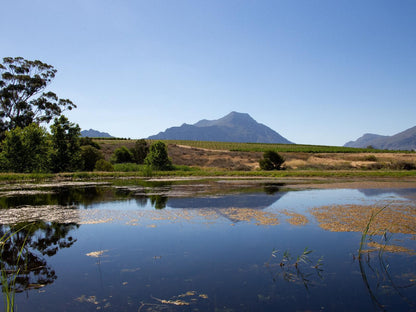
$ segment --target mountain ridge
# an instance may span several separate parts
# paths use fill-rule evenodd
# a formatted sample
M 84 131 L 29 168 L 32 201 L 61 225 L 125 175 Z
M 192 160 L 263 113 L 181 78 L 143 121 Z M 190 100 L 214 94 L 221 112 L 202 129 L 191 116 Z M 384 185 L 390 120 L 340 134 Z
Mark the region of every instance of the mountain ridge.
M 347 147 L 356 147 L 358 148 L 371 146 L 378 149 L 399 150 L 416 150 L 416 126 L 415 126 L 398 133 L 391 136 L 387 136 L 367 133 L 362 136 L 356 140 L 347 142 L 344 146 Z
M 159 132 L 157 135 L 149 136 L 148 139 L 158 139 L 187 140 L 208 141 L 250 143 L 275 143 L 294 144 L 272 129 L 256 121 L 248 113 L 241 113 L 233 111 L 227 115 L 216 120 L 211 120 L 203 119 L 193 124 L 189 124 L 185 123 L 178 127 L 171 127 L 162 132 Z
M 99 138 L 114 138 L 109 133 L 105 132 L 101 132 L 97 130 L 91 129 L 87 130 L 82 130 L 81 133 L 81 137 Z

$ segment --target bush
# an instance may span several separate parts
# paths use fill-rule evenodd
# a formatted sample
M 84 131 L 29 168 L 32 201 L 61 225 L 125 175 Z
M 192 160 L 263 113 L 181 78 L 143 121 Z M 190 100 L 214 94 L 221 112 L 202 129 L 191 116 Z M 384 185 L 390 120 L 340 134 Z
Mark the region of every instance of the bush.
M 172 164 L 170 159 L 169 159 L 166 145 L 162 141 L 158 141 L 156 142 L 150 146 L 150 149 L 148 154 L 145 160 L 145 164 L 151 167 L 151 169 L 156 170 L 171 170 L 172 168 Z
M 127 147 L 123 146 L 118 148 L 114 151 L 112 158 L 111 156 L 111 161 L 114 163 L 129 163 L 133 161 L 133 156 L 131 152 Z
M 396 162 L 395 162 L 390 165 L 390 169 L 397 170 L 416 170 L 416 164 L 411 162 L 403 161 L 398 161 Z
M 378 160 L 376 156 L 374 155 L 368 155 L 364 157 L 364 161 L 376 161 Z
M 135 142 L 135 146 L 130 150 L 132 154 L 133 161 L 138 164 L 143 164 L 145 159 L 147 156 L 149 152 L 149 145 L 145 139 L 140 139 Z
M 276 152 L 274 151 L 268 151 L 264 152 L 263 157 L 259 162 L 260 168 L 263 170 L 280 170 L 284 168 L 282 166 L 284 162 L 285 161 L 283 157 Z
M 99 150 L 101 149 L 100 145 L 92 140 L 91 138 L 87 137 L 81 137 L 80 140 L 80 146 L 88 146 L 88 145 L 93 147 Z
M 48 135 L 45 129 L 36 124 L 32 124 L 22 129 L 18 127 L 10 131 L 6 132 L 2 146 L 1 161 L 0 163 L 2 171 L 22 172 L 46 172 L 50 170 L 50 147 Z
M 105 159 L 101 151 L 89 145 L 84 145 L 86 146 L 81 146 L 81 159 L 83 163 L 83 170 L 88 171 L 93 171 L 95 167 L 97 161 L 101 159 Z
M 114 171 L 114 169 L 113 165 L 109 162 L 103 159 L 99 159 L 95 164 L 95 170 L 98 171 L 105 171 L 110 172 Z

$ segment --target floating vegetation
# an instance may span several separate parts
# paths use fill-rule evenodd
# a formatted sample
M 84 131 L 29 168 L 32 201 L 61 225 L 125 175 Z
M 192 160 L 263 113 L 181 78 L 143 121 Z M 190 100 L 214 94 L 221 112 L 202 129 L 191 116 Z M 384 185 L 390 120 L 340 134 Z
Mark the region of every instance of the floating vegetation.
M 108 252 L 108 250 L 102 250 L 98 251 L 94 251 L 86 254 L 86 256 L 97 258 L 98 258 L 104 255 L 104 253 Z
M 98 300 L 96 296 L 92 295 L 91 296 L 81 295 L 81 296 L 74 299 L 76 301 L 80 303 L 83 303 L 92 304 L 96 306 L 96 310 L 106 309 L 111 307 L 111 303 L 106 299 L 101 300 Z
M 0 219 L 0 224 L 15 224 L 23 222 L 33 222 L 41 220 L 50 222 L 69 223 L 79 223 L 80 221 L 79 209 L 74 206 L 66 207 L 67 206 L 49 205 L 44 206 L 25 206 L 17 208 L 7 209 L 1 210 Z
M 383 252 L 398 253 L 404 253 L 410 255 L 416 255 L 416 251 L 402 246 L 396 245 L 391 245 L 393 244 L 388 245 L 375 242 L 369 242 L 368 241 L 367 246 L 372 249 L 364 250 L 361 251 L 363 252 L 371 252 L 378 251 L 382 250 Z
M 276 214 L 259 210 L 247 208 L 227 208 L 225 209 L 219 209 L 219 212 L 226 217 L 234 222 L 242 221 L 249 222 L 253 222 L 257 225 L 278 225 L 279 223 L 278 219 Z
M 286 210 L 282 210 L 281 213 L 289 217 L 288 222 L 289 223 L 296 226 L 303 226 L 310 222 L 309 221 L 308 218 L 301 214 Z
M 335 205 L 309 209 L 311 213 L 319 223 L 320 227 L 326 230 L 337 232 L 362 232 L 366 227 L 370 217 L 385 206 L 375 205 L 370 206 L 364 205 Z M 416 210 L 414 204 L 405 202 L 391 204 L 375 216 L 370 225 L 369 233 L 378 234 L 382 234 L 386 231 L 393 233 L 412 234 L 416 234 Z
M 152 296 L 149 297 L 155 301 L 159 303 L 151 303 L 153 302 L 147 303 L 142 301 L 140 306 L 137 312 L 144 311 L 159 311 L 170 306 L 189 306 L 195 304 L 197 304 L 200 299 L 204 299 L 204 300 L 208 299 L 208 294 L 198 294 L 198 292 L 192 290 L 185 293 L 174 296 L 168 299 L 163 299 Z

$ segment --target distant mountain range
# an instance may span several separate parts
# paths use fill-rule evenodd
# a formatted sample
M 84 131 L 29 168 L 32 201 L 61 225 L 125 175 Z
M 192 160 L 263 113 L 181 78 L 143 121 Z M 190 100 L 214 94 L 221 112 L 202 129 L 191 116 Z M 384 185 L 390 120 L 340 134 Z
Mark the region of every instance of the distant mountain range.
M 364 148 L 370 146 L 374 148 L 380 149 L 397 150 L 416 150 L 416 126 L 391 136 L 386 136 L 374 134 L 365 134 L 361 137 L 355 141 L 348 142 L 343 146 L 347 147 L 351 147 Z
M 110 138 L 114 137 L 105 132 L 101 132 L 93 129 L 88 129 L 90 130 L 85 130 L 81 131 L 81 137 L 99 138 Z
M 270 128 L 254 120 L 250 115 L 245 113 L 231 112 L 231 113 L 217 120 L 201 120 L 194 124 L 184 124 L 178 127 L 172 127 L 167 129 L 159 134 L 148 137 L 148 139 L 169 140 L 188 140 L 207 141 L 230 142 L 268 143 L 277 143 L 294 144 Z

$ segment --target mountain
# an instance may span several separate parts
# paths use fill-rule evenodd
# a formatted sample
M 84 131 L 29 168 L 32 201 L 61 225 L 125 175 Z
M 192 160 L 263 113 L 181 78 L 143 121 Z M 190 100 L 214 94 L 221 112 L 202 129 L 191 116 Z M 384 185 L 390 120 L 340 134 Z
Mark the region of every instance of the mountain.
M 279 143 L 292 144 L 292 143 L 273 130 L 266 126 L 255 121 L 250 115 L 245 113 L 231 112 L 231 113 L 217 120 L 201 120 L 192 125 L 186 123 L 179 127 L 171 127 L 160 133 L 149 137 L 148 139 L 186 140 L 207 141 L 230 142 L 270 143 Z
M 101 132 L 93 129 L 88 129 L 90 130 L 85 130 L 81 131 L 81 137 L 99 138 L 110 138 L 114 137 L 105 132 Z
M 416 150 L 416 126 L 391 136 L 387 136 L 372 134 L 366 134 L 361 137 L 355 141 L 350 141 L 343 146 L 350 147 L 364 147 L 371 146 L 378 149 L 399 150 Z

